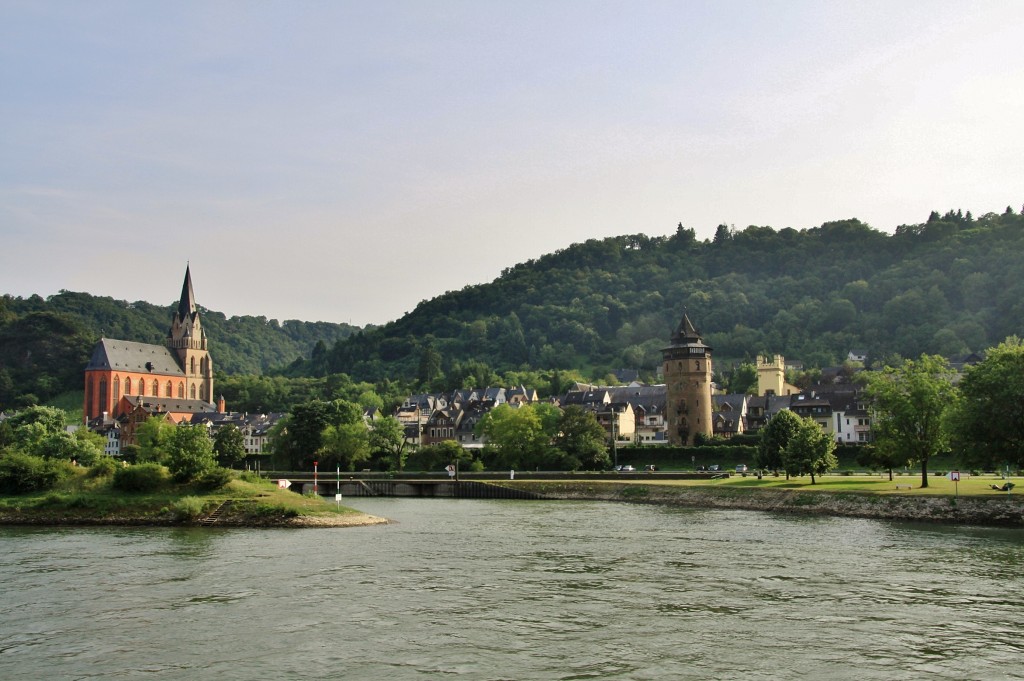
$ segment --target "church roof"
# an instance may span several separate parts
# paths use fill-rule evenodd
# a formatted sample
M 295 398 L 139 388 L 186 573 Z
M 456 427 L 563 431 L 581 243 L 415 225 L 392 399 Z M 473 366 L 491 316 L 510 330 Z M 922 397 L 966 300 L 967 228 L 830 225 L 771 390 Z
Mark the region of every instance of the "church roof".
M 140 406 L 152 413 L 162 412 L 171 413 L 189 413 L 198 414 L 216 412 L 216 406 L 203 400 L 131 395 L 133 396 L 123 396 L 122 399 L 127 401 L 132 407 Z
M 184 372 L 169 349 L 163 346 L 104 338 L 97 342 L 86 370 L 109 370 L 162 375 L 184 376 Z

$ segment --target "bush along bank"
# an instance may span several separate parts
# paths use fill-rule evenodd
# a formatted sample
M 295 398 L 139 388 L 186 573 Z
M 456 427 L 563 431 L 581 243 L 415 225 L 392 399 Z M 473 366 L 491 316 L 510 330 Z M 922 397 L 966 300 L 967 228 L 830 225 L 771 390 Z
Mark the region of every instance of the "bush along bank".
M 638 503 L 652 503 L 697 508 L 718 508 L 895 520 L 1024 528 L 1024 495 L 974 497 L 952 497 L 944 495 L 885 495 L 794 490 L 719 488 L 632 483 L 606 483 L 587 481 L 507 481 L 502 484 L 532 491 L 550 499 L 615 501 Z

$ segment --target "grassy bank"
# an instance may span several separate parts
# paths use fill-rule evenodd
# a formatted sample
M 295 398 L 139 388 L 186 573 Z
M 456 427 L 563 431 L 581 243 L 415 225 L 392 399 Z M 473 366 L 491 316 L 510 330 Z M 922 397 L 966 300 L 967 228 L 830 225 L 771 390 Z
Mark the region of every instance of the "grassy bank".
M 911 485 L 912 478 L 899 478 L 895 481 L 868 476 L 827 476 L 812 486 L 808 477 L 786 481 L 784 477 L 758 479 L 752 476 L 715 480 L 659 480 L 652 478 L 621 481 L 606 479 L 542 481 L 507 481 L 502 483 L 535 492 L 554 499 L 599 500 L 674 505 L 698 508 L 722 508 L 883 519 L 1017 527 L 1024 527 L 1024 494 L 991 491 L 990 485 L 1004 482 L 992 476 L 979 476 L 962 481 L 956 495 L 953 483 L 944 479 L 929 480 L 930 488 L 920 489 L 918 478 L 911 489 L 896 489 L 896 485 Z
M 378 520 L 353 509 L 329 503 L 318 497 L 304 496 L 279 488 L 272 482 L 253 478 L 232 480 L 219 490 L 205 491 L 189 485 L 174 485 L 149 493 L 129 493 L 113 490 L 109 477 L 90 478 L 84 470 L 70 480 L 47 492 L 0 497 L 0 524 L 86 524 L 165 525 L 197 524 L 221 507 L 216 525 L 249 526 L 335 526 L 367 524 Z

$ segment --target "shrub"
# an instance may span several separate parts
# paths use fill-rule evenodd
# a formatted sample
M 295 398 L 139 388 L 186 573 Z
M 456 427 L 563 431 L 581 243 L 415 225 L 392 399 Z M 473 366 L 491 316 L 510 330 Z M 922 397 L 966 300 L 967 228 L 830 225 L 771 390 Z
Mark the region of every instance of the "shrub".
M 233 479 L 233 475 L 231 471 L 222 467 L 216 467 L 206 471 L 200 475 L 196 481 L 196 487 L 201 490 L 206 491 L 211 491 L 219 489 L 226 485 Z
M 197 519 L 203 514 L 204 504 L 203 500 L 194 496 L 187 496 L 181 498 L 173 504 L 173 511 L 176 518 L 181 521 L 191 521 Z
M 15 452 L 8 452 L 0 457 L 0 493 L 9 494 L 18 494 L 50 490 L 73 475 L 73 468 L 69 461 L 55 460 L 47 460 L 43 458 Z
M 290 518 L 298 516 L 298 510 L 294 508 L 278 505 L 260 503 L 253 505 L 250 515 L 256 518 L 264 519 L 282 517 Z
M 118 490 L 128 492 L 151 492 L 157 490 L 166 485 L 169 480 L 169 475 L 167 469 L 159 464 L 151 463 L 145 463 L 118 469 L 114 474 L 113 487 Z
M 118 464 L 111 456 L 102 456 L 90 467 L 87 476 L 91 478 L 107 477 L 113 475 L 118 469 Z

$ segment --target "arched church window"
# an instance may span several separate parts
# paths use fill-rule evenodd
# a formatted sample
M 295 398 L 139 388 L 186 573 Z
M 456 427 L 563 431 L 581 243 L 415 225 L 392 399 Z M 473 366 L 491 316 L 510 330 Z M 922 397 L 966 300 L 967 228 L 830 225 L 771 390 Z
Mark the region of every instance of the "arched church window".
M 120 382 L 119 377 L 114 376 L 112 393 L 113 397 L 113 402 L 115 405 L 119 401 L 120 393 Z
M 195 384 L 194 384 L 190 386 L 190 396 L 191 400 L 196 398 L 196 388 Z
M 128 376 L 125 381 L 125 394 L 126 396 L 131 394 L 132 386 L 132 379 Z
M 167 381 L 165 388 L 165 397 L 171 397 L 172 395 L 172 385 L 171 381 Z
M 151 393 L 153 397 L 159 396 L 159 386 L 158 382 L 155 378 L 152 383 L 152 389 Z
M 190 358 L 190 372 L 191 374 L 195 374 L 196 370 L 196 365 L 195 358 L 194 356 Z
M 184 398 L 184 386 L 183 382 L 178 384 L 177 396 L 180 400 Z

